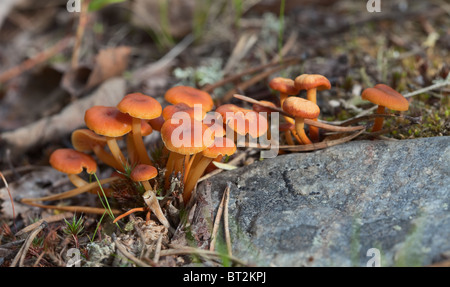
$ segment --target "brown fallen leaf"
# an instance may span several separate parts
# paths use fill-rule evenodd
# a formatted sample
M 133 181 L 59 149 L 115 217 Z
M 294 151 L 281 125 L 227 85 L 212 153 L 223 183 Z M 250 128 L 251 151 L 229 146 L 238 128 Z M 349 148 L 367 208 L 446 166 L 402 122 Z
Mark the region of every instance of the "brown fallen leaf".
M 28 125 L 9 132 L 0 133 L 0 147 L 6 147 L 4 143 L 10 147 L 13 156 L 24 152 L 37 145 L 45 144 L 54 140 L 59 140 L 64 136 L 70 134 L 72 131 L 85 125 L 84 120 L 84 114 L 87 109 L 95 105 L 114 106 L 124 97 L 126 84 L 124 79 L 120 78 L 113 78 L 104 83 L 94 92 L 90 95 L 74 102 L 64 108 L 60 113 L 47 117 L 43 118 Z
M 73 96 L 76 97 L 88 91 L 107 80 L 114 77 L 119 77 L 127 69 L 128 65 L 131 48 L 127 46 L 118 46 L 120 47 L 107 48 L 102 50 L 97 54 L 93 65 L 85 64 L 80 64 L 74 69 L 68 69 L 64 75 L 61 84 L 61 86 Z

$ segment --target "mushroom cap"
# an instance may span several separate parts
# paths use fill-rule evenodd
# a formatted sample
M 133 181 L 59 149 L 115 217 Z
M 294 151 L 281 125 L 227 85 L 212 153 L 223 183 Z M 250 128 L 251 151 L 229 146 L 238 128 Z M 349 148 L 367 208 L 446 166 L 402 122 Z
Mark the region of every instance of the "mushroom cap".
M 372 88 L 368 88 L 363 91 L 361 95 L 362 99 L 367 100 L 377 105 L 386 107 L 389 109 L 399 111 L 406 111 L 409 107 L 409 103 L 405 97 L 390 87 L 386 85 L 382 84 L 378 84 Z
M 252 110 L 242 108 L 232 104 L 226 104 L 217 108 L 216 112 L 221 114 L 223 122 L 235 132 L 240 135 L 249 135 L 255 138 L 259 137 L 266 133 L 268 129 L 268 124 L 266 118 L 260 114 Z
M 153 129 L 159 132 L 161 129 L 161 128 L 165 121 L 162 115 L 154 119 L 149 120 L 149 124 L 151 125 Z
M 204 120 L 203 118 L 203 122 L 207 127 L 208 125 L 209 130 L 213 133 L 215 137 L 221 137 L 225 136 L 226 132 L 223 126 L 223 123 L 220 114 L 216 113 L 206 113 Z
M 202 152 L 202 155 L 209 158 L 215 158 L 221 155 L 223 156 L 225 155 L 229 156 L 235 153 L 236 151 L 236 146 L 233 140 L 230 139 L 225 137 L 219 138 L 221 137 L 216 137 L 213 144 L 207 148 Z
M 253 104 L 252 108 L 255 112 L 259 113 L 261 112 L 265 112 L 269 114 L 272 112 L 274 112 L 274 110 L 268 108 L 257 104 Z M 263 101 L 259 101 L 259 102 L 268 106 L 274 107 L 274 108 L 278 107 L 273 103 L 268 101 L 261 100 Z
M 192 87 L 186 86 L 175 86 L 166 91 L 165 96 L 166 101 L 172 104 L 184 103 L 191 107 L 194 107 L 194 104 L 201 104 L 203 110 L 208 111 L 212 110 L 214 104 L 212 99 L 209 93 L 200 90 Z
M 141 93 L 132 93 L 127 95 L 118 103 L 117 107 L 122 113 L 126 113 L 135 118 L 144 119 L 148 120 L 156 118 L 160 116 L 162 112 L 162 108 L 159 102 L 155 99 L 149 96 L 145 95 Z
M 284 102 L 283 106 L 283 110 L 292 115 L 296 117 L 311 119 L 317 118 L 320 113 L 320 108 L 314 103 L 308 100 L 302 98 L 296 97 L 288 97 Z
M 177 119 L 170 119 L 164 123 L 161 129 L 161 137 L 166 147 L 170 151 L 185 155 L 190 155 L 198 153 L 204 150 L 214 142 L 214 135 L 205 124 L 200 121 L 198 121 L 191 119 L 189 121 Z
M 91 174 L 96 172 L 97 168 L 97 164 L 95 160 L 90 156 L 81 152 L 77 151 L 73 149 L 58 149 L 53 152 L 50 157 L 49 161 L 51 166 L 55 169 L 64 173 L 69 174 L 78 174 L 82 172 L 84 167 L 87 172 Z
M 156 168 L 150 165 L 144 164 L 138 164 L 133 170 L 130 175 L 130 177 L 133 181 L 138 182 L 146 181 L 155 178 L 158 174 L 158 172 Z
M 124 135 L 130 132 L 132 128 L 131 121 L 132 123 L 132 118 L 127 114 L 121 113 L 116 107 L 94 106 L 87 110 L 85 114 L 85 122 L 88 128 L 92 130 L 97 134 L 109 137 L 119 137 Z
M 331 88 L 331 84 L 327 78 L 321 75 L 317 74 L 302 74 L 295 79 L 295 86 L 300 90 L 309 90 L 315 88 L 320 91 L 323 90 L 327 90 Z
M 147 122 L 145 120 L 141 120 L 141 134 L 142 136 L 146 136 L 150 135 L 153 131 L 153 129 L 151 125 Z
M 177 117 L 177 113 L 182 113 L 182 112 L 186 113 L 192 118 L 199 121 L 203 120 L 206 114 L 205 110 L 201 108 L 200 107 L 199 112 L 195 113 L 196 109 L 195 107 L 191 107 L 184 103 L 180 103 L 173 105 L 169 105 L 164 108 L 162 114 L 164 120 L 167 120 L 173 117 Z
M 299 93 L 299 88 L 295 87 L 295 83 L 292 79 L 280 77 L 274 77 L 269 83 L 270 88 L 272 89 L 288 95 L 295 95 Z
M 288 131 L 293 130 L 295 129 L 295 125 L 291 123 L 285 122 L 287 123 L 283 123 L 279 125 L 279 130 L 280 132 L 284 132 Z
M 98 135 L 92 131 L 88 129 L 78 129 L 74 131 L 73 130 L 71 137 L 71 141 L 73 146 L 75 150 L 83 152 L 87 152 L 93 150 L 94 146 L 98 145 L 102 147 L 102 148 L 106 145 L 107 141 L 105 137 Z

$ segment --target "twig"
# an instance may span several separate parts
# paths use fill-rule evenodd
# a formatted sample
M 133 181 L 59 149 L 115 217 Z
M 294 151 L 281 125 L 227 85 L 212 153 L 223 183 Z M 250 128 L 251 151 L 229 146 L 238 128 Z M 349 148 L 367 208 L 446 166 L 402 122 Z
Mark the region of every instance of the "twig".
M 228 163 L 228 164 L 232 165 L 236 163 L 236 164 L 240 161 L 247 156 L 247 152 L 249 152 L 247 149 L 246 151 L 242 153 L 237 156 L 232 160 Z M 213 176 L 218 174 L 224 170 L 220 169 L 217 169 L 205 175 L 198 180 L 198 182 L 204 181 L 205 180 Z
M 120 240 L 114 240 L 115 245 L 118 250 L 128 259 L 135 263 L 137 266 L 144 267 L 151 267 L 151 266 L 139 259 L 127 251 L 125 246 L 122 245 L 119 241 Z
M 194 40 L 194 35 L 190 34 L 187 36 L 159 60 L 143 68 L 136 70 L 133 74 L 133 79 L 137 81 L 142 81 L 154 74 L 158 70 L 166 66 L 185 50 Z
M 22 267 L 27 253 L 32 243 L 32 242 L 39 232 L 41 231 L 48 226 L 47 222 L 44 221 L 31 233 L 30 234 L 14 259 L 10 266 L 15 267 L 19 262 L 19 267 Z
M 83 0 L 82 3 L 81 10 L 79 16 L 79 20 L 76 33 L 76 38 L 71 60 L 71 66 L 72 70 L 75 70 L 78 66 L 80 50 L 83 37 L 86 25 L 87 25 L 88 19 L 88 9 L 90 0 Z
M 180 247 L 171 245 L 171 247 L 175 249 L 162 250 L 161 252 L 161 256 L 183 255 L 189 255 L 194 254 L 208 258 L 210 256 L 212 256 L 218 258 L 222 258 L 220 257 L 226 256 L 232 261 L 240 265 L 244 266 L 248 265 L 246 263 L 239 259 L 233 256 L 229 256 L 224 254 L 220 254 L 214 251 L 205 250 L 191 247 L 184 246 Z
M 13 218 L 13 223 L 15 227 L 15 218 L 16 220 L 15 211 L 14 202 L 12 196 L 9 186 L 2 172 L 0 172 L 0 176 L 2 179 L 4 183 L 9 196 L 12 208 Z
M 21 230 L 16 233 L 15 236 L 20 237 L 20 236 L 33 230 L 43 223 L 44 222 L 51 223 L 59 221 L 65 218 L 73 217 L 73 213 L 71 212 L 65 212 L 67 213 L 63 213 L 46 217 L 34 223 L 27 226 Z
M 161 234 L 158 239 L 155 250 L 155 252 L 153 260 L 154 263 L 157 264 L 159 260 L 160 256 L 161 249 L 162 243 L 163 235 Z
M 261 73 L 242 83 L 241 83 L 236 87 L 229 91 L 225 95 L 220 101 L 221 102 L 228 102 L 233 96 L 236 92 L 240 91 L 244 91 L 246 90 L 260 81 L 275 73 L 284 69 L 293 64 L 295 62 L 290 62 L 292 63 L 287 63 L 283 64 L 280 66 Z
M 292 63 L 296 63 L 300 61 L 301 60 L 297 57 L 290 57 L 292 58 L 287 58 L 281 61 L 273 62 L 266 64 L 261 65 L 253 68 L 251 68 L 242 72 L 228 77 L 213 84 L 205 86 L 202 90 L 207 92 L 209 93 L 216 89 L 217 88 L 222 86 L 228 83 L 233 82 L 239 79 L 244 76 L 255 73 L 261 70 L 263 70 L 270 67 L 278 65 Z
M 225 193 L 224 213 L 224 221 L 225 237 L 227 248 L 228 254 L 231 258 L 232 254 L 232 250 L 230 233 L 229 229 L 228 212 L 229 198 L 231 183 L 229 182 L 227 182 L 227 186 L 224 193 Z
M 32 202 L 22 202 L 25 203 L 25 204 L 41 208 L 65 211 L 74 212 L 80 212 L 84 213 L 97 214 L 101 215 L 104 214 L 105 210 L 104 208 L 91 207 L 79 206 L 65 206 L 47 205 L 39 204 Z M 112 214 L 119 214 L 122 212 L 119 210 L 115 209 L 111 209 Z
M 220 220 L 222 216 L 224 203 L 225 201 L 226 194 L 225 190 L 224 192 L 220 203 L 218 209 L 215 219 L 212 232 L 212 241 L 211 241 L 209 250 L 212 251 L 216 250 L 215 249 L 215 244 L 217 237 L 219 226 L 220 224 Z M 228 185 L 227 183 L 227 187 L 228 189 Z
M 304 119 L 304 123 L 313 126 L 326 130 L 332 131 L 343 132 L 349 132 L 364 129 L 364 126 L 344 127 L 340 126 L 336 126 L 324 123 L 319 121 L 315 121 L 308 119 Z M 259 105 L 280 113 L 291 118 L 294 118 L 294 116 L 277 107 L 273 107 L 260 102 L 260 101 L 253 99 L 249 97 L 237 94 L 234 94 L 235 99 L 236 98 L 250 103 Z
M 37 65 L 46 61 L 55 55 L 63 51 L 68 46 L 70 38 L 64 38 L 56 43 L 55 45 L 48 49 L 38 54 L 32 58 L 24 61 L 19 65 L 7 70 L 0 75 L 0 83 L 4 83 L 10 80 L 31 69 Z

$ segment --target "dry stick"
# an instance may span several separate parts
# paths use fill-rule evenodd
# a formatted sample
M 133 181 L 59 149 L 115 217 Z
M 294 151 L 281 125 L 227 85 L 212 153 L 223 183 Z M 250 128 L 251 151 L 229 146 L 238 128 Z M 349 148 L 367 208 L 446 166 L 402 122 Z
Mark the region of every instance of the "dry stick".
M 270 67 L 278 65 L 291 63 L 296 63 L 300 61 L 300 58 L 296 57 L 291 57 L 285 59 L 281 61 L 273 62 L 255 67 L 244 71 L 238 74 L 233 75 L 211 85 L 209 85 L 205 86 L 202 90 L 210 93 L 211 92 L 217 88 L 222 86 L 228 83 L 233 82 L 237 80 L 246 75 L 254 73 L 267 68 Z
M 198 183 L 207 179 L 217 174 L 218 174 L 224 170 L 222 169 L 217 169 L 205 175 L 198 180 Z M 247 156 L 247 152 L 249 151 L 246 151 L 237 156 L 232 160 L 227 164 L 233 165 L 235 163 L 237 163 Z
M 295 152 L 306 151 L 312 151 L 322 149 L 333 146 L 341 144 L 349 141 L 364 133 L 365 129 L 358 131 L 346 137 L 345 137 L 335 140 L 324 142 L 324 141 L 317 143 L 310 144 L 304 145 L 284 145 L 278 146 L 279 149 L 283 149 L 289 151 Z M 263 147 L 258 144 L 256 145 L 252 145 L 246 144 L 247 147 L 251 147 L 261 149 L 267 149 L 271 147 Z
M 76 38 L 71 60 L 71 68 L 74 70 L 78 67 L 79 57 L 81 45 L 86 25 L 87 25 L 88 19 L 88 9 L 90 0 L 84 0 L 83 2 L 82 0 L 82 5 L 79 17 L 79 20 L 76 33 Z
M 135 263 L 137 266 L 142 267 L 151 267 L 151 266 L 139 259 L 127 251 L 125 246 L 122 245 L 119 241 L 120 240 L 115 240 L 114 242 L 116 246 L 117 249 L 128 259 Z
M 81 206 L 65 206 L 47 205 L 39 204 L 32 202 L 23 202 L 28 205 L 29 205 L 46 209 L 50 209 L 57 210 L 73 212 L 80 212 L 94 214 L 100 214 L 100 215 L 104 214 L 105 210 L 104 208 L 89 207 Z M 119 214 L 122 212 L 119 210 L 115 209 L 111 209 L 112 214 Z
M 226 194 L 226 190 L 225 190 L 222 197 L 215 219 L 212 232 L 212 241 L 211 241 L 209 250 L 212 251 L 216 250 L 215 249 L 215 244 L 220 223 L 220 220 L 222 216 L 224 203 L 225 201 Z M 228 184 L 227 187 L 228 189 Z
M 341 123 L 340 126 L 346 126 L 363 121 L 372 121 L 376 118 L 382 117 L 386 118 L 391 117 L 395 117 L 401 119 L 405 119 L 411 121 L 411 122 L 416 124 L 421 122 L 421 121 L 420 117 L 413 117 L 404 115 L 386 114 L 371 114 L 373 115 L 368 115 L 355 118 L 352 118 Z
M 115 181 L 120 179 L 120 177 L 112 177 L 104 179 L 103 179 L 98 182 L 93 182 L 77 188 L 58 194 L 37 198 L 23 198 L 22 201 L 23 203 L 27 203 L 35 201 L 50 201 L 63 199 L 72 197 L 88 191 L 94 188 L 98 187 L 98 184 L 102 185 L 108 183 Z
M 194 254 L 208 258 L 210 256 L 220 258 L 224 256 L 223 254 L 220 254 L 214 251 L 205 250 L 192 247 L 183 246 L 181 247 L 170 245 L 175 249 L 162 250 L 161 252 L 161 256 L 183 255 L 189 255 Z M 241 265 L 246 266 L 247 264 L 241 260 L 233 256 L 230 256 L 226 255 L 230 260 L 236 263 Z
M 260 81 L 277 72 L 280 71 L 293 64 L 294 62 L 290 63 L 286 63 L 280 66 L 267 71 L 263 72 L 242 83 L 241 83 L 235 88 L 229 91 L 225 95 L 221 100 L 221 102 L 228 102 L 233 96 L 237 91 L 244 91 L 246 90 Z
M 449 75 L 445 81 L 439 81 L 439 82 L 424 88 L 409 93 L 402 95 L 406 98 L 408 98 L 422 93 L 436 89 L 450 85 L 450 77 Z M 370 108 L 366 110 L 365 110 L 357 115 L 355 117 L 348 120 L 347 121 L 364 116 L 376 110 L 378 106 L 374 106 Z M 338 124 L 342 124 L 343 122 L 336 121 L 332 123 Z
M 59 221 L 65 218 L 73 217 L 73 213 L 71 212 L 68 212 L 59 214 L 55 215 L 52 215 L 39 220 L 39 221 L 36 222 L 27 226 L 21 230 L 14 235 L 18 237 L 33 230 L 43 223 L 44 222 L 51 223 Z
M 14 227 L 15 225 L 15 218 L 16 220 L 15 211 L 14 202 L 12 196 L 9 186 L 2 172 L 0 172 L 0 176 L 2 179 L 4 183 L 9 196 L 12 207 L 13 219 Z
M 158 239 L 157 244 L 155 250 L 155 254 L 153 260 L 154 263 L 157 264 L 159 260 L 160 256 L 161 249 L 162 243 L 163 235 L 161 234 Z
M 332 125 L 317 121 L 315 121 L 308 119 L 304 119 L 304 123 L 309 125 L 318 127 L 325 130 L 340 132 L 348 132 L 360 130 L 366 128 L 363 126 L 345 127 Z M 294 116 L 277 107 L 270 106 L 260 102 L 260 101 L 253 99 L 249 97 L 237 94 L 234 94 L 234 97 L 241 100 L 254 104 L 256 104 L 280 113 L 283 115 L 293 118 L 294 118 Z
M 48 223 L 44 221 L 29 235 L 14 259 L 10 266 L 11 267 L 16 267 L 17 263 L 19 263 L 19 267 L 22 267 L 25 259 L 25 257 L 34 239 L 40 231 L 47 227 Z
M 230 182 L 227 182 L 227 186 L 225 192 L 225 200 L 224 207 L 225 205 L 224 212 L 224 221 L 225 237 L 227 248 L 228 254 L 231 258 L 232 254 L 232 251 L 230 233 L 229 229 L 228 214 L 229 197 L 231 184 Z
M 47 50 L 43 51 L 32 58 L 24 61 L 19 65 L 7 70 L 0 75 L 0 83 L 4 83 L 12 79 L 29 70 L 35 66 L 46 61 L 55 55 L 61 53 L 68 45 L 71 38 L 67 37 L 57 42 L 57 43 L 53 46 Z

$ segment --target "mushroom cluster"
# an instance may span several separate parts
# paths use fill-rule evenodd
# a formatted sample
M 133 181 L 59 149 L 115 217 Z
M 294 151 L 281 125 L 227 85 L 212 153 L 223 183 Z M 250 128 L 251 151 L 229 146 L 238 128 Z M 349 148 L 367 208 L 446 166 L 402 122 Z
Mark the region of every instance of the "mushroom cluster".
M 225 157 L 232 156 L 240 145 L 240 140 L 249 141 L 266 135 L 268 140 L 272 140 L 270 128 L 272 119 L 271 112 L 282 109 L 284 121 L 277 128 L 284 134 L 285 140 L 289 145 L 309 145 L 321 140 L 317 127 L 313 126 L 321 111 L 316 101 L 317 92 L 331 88 L 330 82 L 323 75 L 299 75 L 295 80 L 278 77 L 271 80 L 269 86 L 280 94 L 280 106 L 264 101 L 258 102 L 248 109 L 232 104 L 223 104 L 214 110 L 214 103 L 209 93 L 195 88 L 184 86 L 176 86 L 166 91 L 164 98 L 169 104 L 163 110 L 160 103 L 152 97 L 141 93 L 129 93 L 115 107 L 95 106 L 88 109 L 84 117 L 87 129 L 74 130 L 71 138 L 73 149 L 67 148 L 55 150 L 50 157 L 50 164 L 57 170 L 67 174 L 75 188 L 62 194 L 32 199 L 24 199 L 25 204 L 37 201 L 47 201 L 65 198 L 85 192 L 101 193 L 105 196 L 115 196 L 114 181 L 125 180 L 134 188 L 144 206 L 134 206 L 115 220 L 117 220 L 135 211 L 147 211 L 147 219 L 153 213 L 162 225 L 171 229 L 169 221 L 166 217 L 167 205 L 173 203 L 182 206 L 190 205 L 198 180 L 210 170 L 213 161 L 220 161 Z M 361 97 L 379 105 L 378 113 L 384 113 L 385 107 L 401 111 L 407 110 L 408 103 L 403 96 L 388 86 L 380 84 L 364 91 Z M 112 185 L 108 188 L 103 188 L 82 178 L 81 173 L 85 169 L 88 174 L 94 174 L 98 168 L 95 158 L 114 169 L 114 176 L 99 182 Z M 150 156 L 143 139 L 154 131 L 159 131 L 165 157 L 156 159 Z M 376 119 L 373 131 L 381 130 L 382 118 Z M 306 90 L 306 99 L 298 96 L 300 90 Z M 172 190 L 174 181 L 180 182 L 178 190 Z M 305 119 L 309 119 L 309 132 L 305 131 Z

